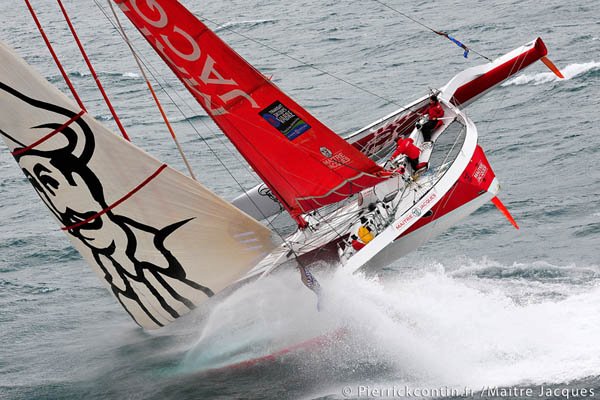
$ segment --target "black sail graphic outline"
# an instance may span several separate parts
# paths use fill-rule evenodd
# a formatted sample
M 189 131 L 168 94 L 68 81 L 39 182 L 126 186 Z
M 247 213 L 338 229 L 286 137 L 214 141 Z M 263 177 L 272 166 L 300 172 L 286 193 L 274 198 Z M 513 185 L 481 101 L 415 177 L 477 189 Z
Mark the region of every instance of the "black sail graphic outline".
M 0 134 L 19 146 L 12 151 L 14 157 L 38 195 L 58 220 L 67 228 L 67 232 L 89 249 L 95 261 L 101 270 L 113 293 L 125 309 L 138 324 L 142 325 L 128 308 L 125 299 L 134 301 L 152 322 L 159 326 L 163 326 L 155 312 L 164 317 L 164 312 L 173 318 L 178 318 L 181 314 L 172 307 L 160 292 L 161 289 L 190 310 L 194 308 L 194 302 L 180 294 L 165 278 L 174 279 L 210 297 L 215 294 L 211 289 L 187 278 L 185 269 L 176 257 L 167 247 L 165 243 L 169 236 L 195 218 L 183 219 L 159 229 L 113 211 L 105 198 L 104 189 L 99 178 L 88 165 L 94 154 L 96 144 L 92 128 L 81 118 L 77 118 L 77 113 L 57 105 L 34 99 L 1 82 L 0 89 L 33 107 L 74 119 L 73 124 L 77 124 L 83 134 L 79 135 L 72 127 L 66 126 L 57 133 L 66 139 L 66 147 L 49 150 L 40 150 L 36 148 L 29 148 L 9 134 L 0 129 Z M 59 172 L 69 185 L 76 186 L 82 181 L 93 199 L 104 212 L 100 215 L 97 211 L 80 212 L 68 207 L 61 211 L 52 201 L 52 197 L 59 188 L 59 183 L 51 174 Z M 99 231 L 107 221 L 119 228 L 126 238 L 126 244 L 122 249 L 113 240 L 111 244 L 102 248 L 94 247 L 91 240 L 85 235 L 91 231 Z M 135 231 L 151 236 L 155 250 L 161 255 L 166 263 L 166 268 L 138 258 L 136 254 L 138 247 L 138 238 Z M 161 309 L 149 310 L 136 290 L 136 285 L 143 285 L 149 294 L 155 298 Z M 29 170 L 21 165 L 21 160 L 26 157 L 37 157 L 41 161 Z M 47 123 L 29 128 L 38 129 L 46 128 L 55 131 L 63 126 L 58 123 Z M 160 285 L 159 289 L 145 277 L 147 272 Z M 123 257 L 134 268 L 130 271 L 124 266 L 122 261 Z M 82 148 L 77 155 L 75 149 Z M 122 283 L 122 288 L 118 286 L 117 281 Z M 111 274 L 108 267 L 117 275 Z

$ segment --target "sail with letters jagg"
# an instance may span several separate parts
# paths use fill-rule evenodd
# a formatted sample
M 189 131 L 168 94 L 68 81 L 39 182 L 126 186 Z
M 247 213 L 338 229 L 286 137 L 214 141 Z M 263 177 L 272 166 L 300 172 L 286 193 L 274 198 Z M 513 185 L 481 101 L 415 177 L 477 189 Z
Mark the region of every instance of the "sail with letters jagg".
M 0 134 L 36 192 L 55 217 L 73 244 L 97 273 L 106 281 L 110 290 L 135 321 L 144 328 L 153 329 L 167 324 L 239 279 L 261 259 L 274 248 L 269 230 L 198 183 L 164 164 L 110 131 L 83 111 L 30 67 L 10 49 L 0 42 Z
M 332 131 L 284 93 L 220 39 L 203 23 L 176 0 L 115 0 L 123 12 L 139 30 L 231 141 L 261 178 L 270 188 L 294 218 L 300 214 L 343 199 L 383 180 L 378 174 L 383 169 Z

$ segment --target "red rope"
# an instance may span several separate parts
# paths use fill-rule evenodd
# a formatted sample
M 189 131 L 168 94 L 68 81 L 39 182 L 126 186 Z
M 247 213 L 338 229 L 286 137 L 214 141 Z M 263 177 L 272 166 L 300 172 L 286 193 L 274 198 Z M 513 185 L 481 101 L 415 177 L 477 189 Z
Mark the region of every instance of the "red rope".
M 24 0 L 40 33 L 57 66 L 61 73 L 64 79 L 72 93 L 75 99 L 82 110 L 87 111 L 76 91 L 72 83 L 62 65 L 41 25 L 41 24 L 36 14 L 29 1 L 30 0 Z
M 58 128 L 50 133 L 41 138 L 32 144 L 26 147 L 15 150 L 12 155 L 16 157 L 36 147 L 42 143 L 49 139 L 58 133 L 61 132 L 76 120 L 80 118 L 86 111 L 81 110 L 78 114 L 74 116 Z
M 111 113 L 117 125 L 123 136 L 126 140 L 130 141 L 129 137 L 126 132 L 117 115 L 94 69 L 83 47 L 67 13 L 63 5 L 61 0 L 57 0 L 63 14 L 71 32 L 87 65 Z
M 163 164 L 151 175 L 124 196 L 106 208 L 86 219 L 72 225 L 63 227 L 60 229 L 67 231 L 75 229 L 80 227 L 96 219 L 105 214 L 109 211 L 113 209 L 128 199 L 141 189 L 160 174 L 168 166 L 165 164 Z

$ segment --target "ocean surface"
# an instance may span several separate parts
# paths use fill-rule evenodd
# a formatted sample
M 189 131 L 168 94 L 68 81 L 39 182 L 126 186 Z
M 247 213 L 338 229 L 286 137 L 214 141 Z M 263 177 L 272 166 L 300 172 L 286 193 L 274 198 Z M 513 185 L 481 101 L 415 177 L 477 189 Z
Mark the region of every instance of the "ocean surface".
M 163 330 L 149 333 L 138 328 L 72 247 L 31 188 L 4 145 L 0 145 L 0 399 L 314 399 L 426 397 L 481 398 L 600 398 L 600 3 L 596 0 L 405 1 L 383 0 L 387 4 L 432 27 L 446 31 L 488 57 L 495 58 L 541 35 L 552 59 L 567 77 L 561 82 L 539 62 L 485 96 L 466 110 L 479 128 L 480 141 L 503 187 L 500 196 L 522 228 L 517 232 L 492 205 L 486 205 L 464 221 L 375 276 L 318 275 L 329 294 L 328 307 L 317 313 L 314 298 L 300 283 L 296 271 L 284 271 L 201 308 Z M 340 135 L 353 131 L 444 84 L 457 72 L 485 61 L 473 54 L 466 60 L 458 47 L 375 1 L 324 1 L 270 2 L 253 0 L 217 1 L 186 0 L 186 4 L 234 48 Z M 100 76 L 134 143 L 184 172 L 184 168 L 128 50 L 95 2 L 88 0 L 64 1 Z M 159 92 L 200 181 L 229 200 L 241 192 L 215 156 L 216 152 L 247 188 L 257 181 L 209 119 L 129 24 L 125 26 L 165 90 Z M 91 113 L 116 131 L 115 125 L 77 51 L 55 1 L 33 0 L 46 30 Z M 68 92 L 23 3 L 1 0 L 0 37 L 56 86 Z M 230 370 L 207 370 L 275 352 L 318 335 L 330 333 L 326 340 L 256 365 Z

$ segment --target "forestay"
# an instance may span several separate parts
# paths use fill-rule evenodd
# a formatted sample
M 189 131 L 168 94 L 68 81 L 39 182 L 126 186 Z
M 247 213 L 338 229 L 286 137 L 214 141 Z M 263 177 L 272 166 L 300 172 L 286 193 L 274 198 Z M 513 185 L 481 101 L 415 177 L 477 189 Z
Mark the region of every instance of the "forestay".
M 219 38 L 179 2 L 171 0 L 115 0 L 125 14 L 140 31 L 232 142 L 294 218 L 300 214 L 343 199 L 382 180 L 377 174 L 381 171 L 380 167 L 337 135 L 281 91 L 267 78 L 249 64 Z
M 270 231 L 193 180 L 162 163 L 110 131 L 78 108 L 74 103 L 47 82 L 6 46 L 0 42 L 0 134 L 39 196 L 50 210 L 74 245 L 98 274 L 106 280 L 111 291 L 139 325 L 146 328 L 154 328 L 164 325 L 192 309 L 242 276 L 273 248 Z

